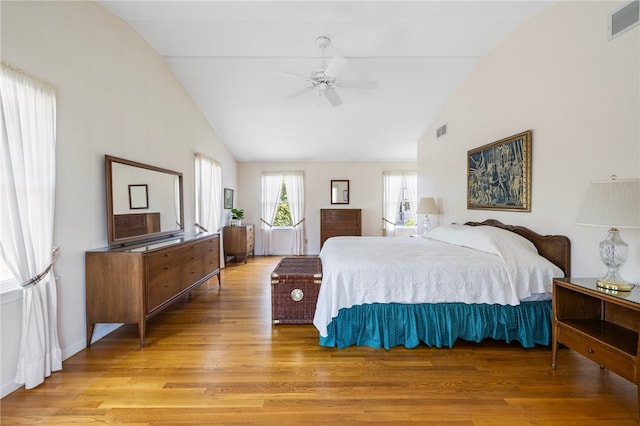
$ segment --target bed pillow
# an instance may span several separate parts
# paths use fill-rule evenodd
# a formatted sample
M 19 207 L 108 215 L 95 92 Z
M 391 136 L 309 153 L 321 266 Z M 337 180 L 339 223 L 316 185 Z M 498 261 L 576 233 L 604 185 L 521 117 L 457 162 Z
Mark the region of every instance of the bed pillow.
M 516 253 L 529 253 L 538 254 L 536 247 L 532 242 L 521 236 L 510 231 L 491 226 L 473 226 L 454 224 L 437 227 L 426 234 L 426 238 L 466 247 L 499 255 L 510 251 Z

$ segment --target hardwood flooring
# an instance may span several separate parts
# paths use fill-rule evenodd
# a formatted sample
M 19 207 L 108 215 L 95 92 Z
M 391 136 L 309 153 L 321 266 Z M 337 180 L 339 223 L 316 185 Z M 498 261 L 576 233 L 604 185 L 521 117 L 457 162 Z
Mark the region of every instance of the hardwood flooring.
M 316 329 L 311 325 L 272 325 L 270 319 L 270 273 L 280 259 L 276 257 L 256 257 L 245 264 L 230 264 L 223 272 L 221 290 L 215 278 L 152 319 L 147 326 L 147 346 L 139 348 L 136 325 L 124 326 L 64 362 L 62 372 L 56 372 L 35 390 L 18 390 L 1 400 L 1 424 L 117 424 L 142 425 L 205 424 L 284 424 L 351 423 L 465 425 L 638 425 L 636 386 L 567 349 L 560 350 L 558 369 L 551 370 L 551 350 L 547 346 L 524 350 L 520 345 L 489 341 L 478 344 L 458 341 L 453 349 L 428 348 L 380 350 L 356 346 L 341 350 L 319 347 Z

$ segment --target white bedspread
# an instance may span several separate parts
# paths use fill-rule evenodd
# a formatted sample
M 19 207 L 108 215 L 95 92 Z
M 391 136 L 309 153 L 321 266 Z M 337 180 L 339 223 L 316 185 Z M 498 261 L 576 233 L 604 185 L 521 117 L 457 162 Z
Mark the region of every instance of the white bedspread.
M 509 232 L 491 227 L 471 227 L 460 225 L 449 225 L 434 233 L 432 238 L 338 237 L 331 238 L 325 242 L 320 254 L 323 270 L 323 276 L 314 319 L 314 324 L 322 336 L 327 336 L 327 326 L 342 308 L 371 303 L 435 303 L 456 302 L 518 305 L 521 301 L 534 295 L 551 291 L 552 277 L 564 276 L 560 269 L 538 254 L 532 244 L 533 252 L 526 245 L 528 241 L 510 232 L 525 242 L 499 239 L 503 234 L 494 230 Z

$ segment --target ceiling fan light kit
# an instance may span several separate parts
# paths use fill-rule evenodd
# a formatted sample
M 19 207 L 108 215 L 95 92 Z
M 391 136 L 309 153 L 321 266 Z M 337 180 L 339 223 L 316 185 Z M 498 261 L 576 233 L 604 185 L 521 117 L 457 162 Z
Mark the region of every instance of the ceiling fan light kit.
M 294 98 L 317 89 L 320 95 L 324 95 L 332 106 L 338 106 L 343 103 L 335 88 L 348 88 L 375 89 L 378 85 L 378 81 L 354 80 L 338 80 L 337 77 L 347 66 L 348 60 L 340 56 L 334 56 L 325 68 L 325 49 L 331 44 L 331 40 L 325 36 L 321 36 L 316 39 L 316 44 L 322 51 L 322 68 L 312 72 L 309 78 L 297 74 L 286 72 L 280 72 L 280 74 L 304 79 L 310 83 L 310 86 L 295 92 L 286 97 L 289 99 Z

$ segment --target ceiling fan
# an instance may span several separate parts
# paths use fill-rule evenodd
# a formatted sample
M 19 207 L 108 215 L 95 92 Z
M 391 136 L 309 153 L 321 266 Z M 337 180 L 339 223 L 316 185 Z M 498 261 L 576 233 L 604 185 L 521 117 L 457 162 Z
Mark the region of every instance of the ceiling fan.
M 348 61 L 344 57 L 336 56 L 332 58 L 328 65 L 325 68 L 325 49 L 331 44 L 331 40 L 325 36 L 321 36 L 316 39 L 316 43 L 322 51 L 322 68 L 312 72 L 309 77 L 297 74 L 282 71 L 278 72 L 283 75 L 301 78 L 310 83 L 310 85 L 287 96 L 288 99 L 294 98 L 317 89 L 320 95 L 324 95 L 333 107 L 343 104 L 335 88 L 350 88 L 373 89 L 378 88 L 378 81 L 366 80 L 340 80 L 336 77 L 343 71 L 346 66 Z

